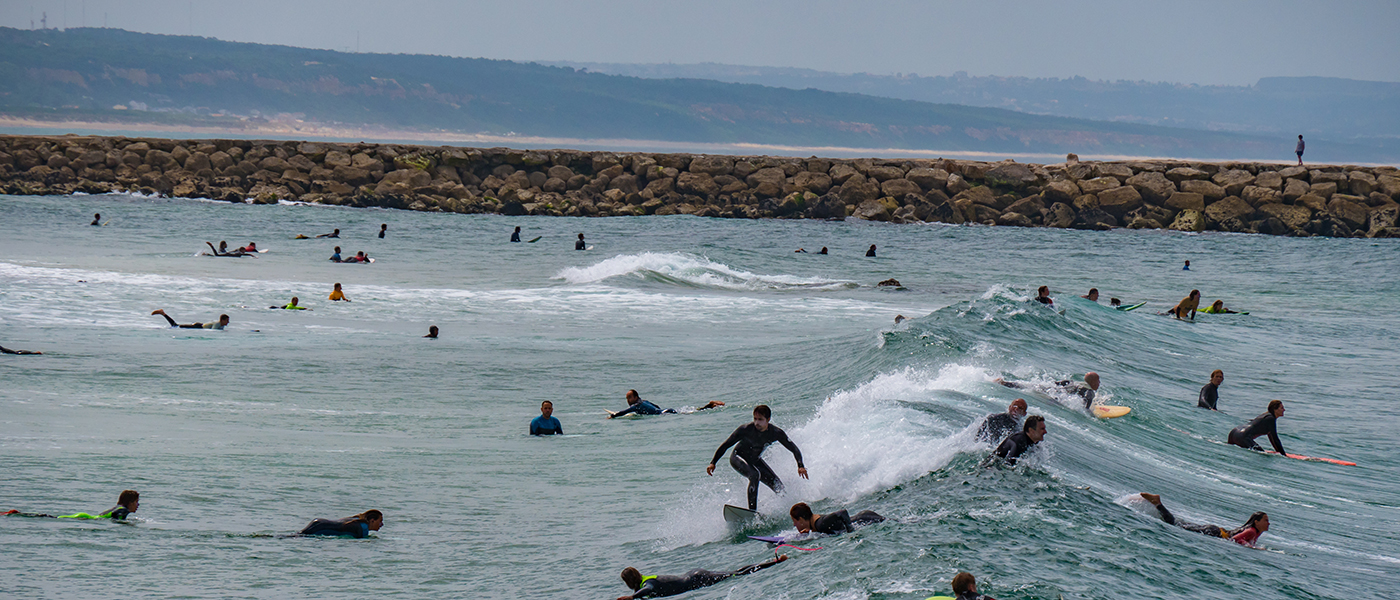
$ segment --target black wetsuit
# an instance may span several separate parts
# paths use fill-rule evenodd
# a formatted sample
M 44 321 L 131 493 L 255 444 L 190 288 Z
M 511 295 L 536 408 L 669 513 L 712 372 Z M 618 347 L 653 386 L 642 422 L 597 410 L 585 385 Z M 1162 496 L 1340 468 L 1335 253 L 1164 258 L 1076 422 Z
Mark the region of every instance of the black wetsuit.
M 381 229 L 378 234 L 378 238 L 380 239 L 384 239 L 385 237 L 386 230 L 385 229 Z
M 39 352 L 22 350 L 16 350 L 5 348 L 2 346 L 0 346 L 0 353 L 8 354 L 23 355 L 27 355 L 40 354 Z
M 575 249 L 581 251 L 586 249 L 586 245 L 585 240 L 581 238 L 576 241 Z
M 869 510 L 859 512 L 855 517 L 849 516 L 848 511 L 843 509 L 820 517 L 813 522 L 811 531 L 831 535 L 853 532 L 856 526 L 882 522 L 886 518 Z
M 737 428 L 718 449 L 712 459 L 711 464 L 717 464 L 724 453 L 730 446 L 736 446 L 730 458 L 730 464 L 735 470 L 749 479 L 747 494 L 749 510 L 756 510 L 759 482 L 767 485 L 776 493 L 781 493 L 783 485 L 780 479 L 762 459 L 761 455 L 766 447 L 776 441 L 793 453 L 799 469 L 805 468 L 800 450 L 780 427 L 770 424 L 764 432 L 760 430 L 751 422 Z
M 369 526 L 365 520 L 355 517 L 348 518 L 334 520 L 326 519 L 315 519 L 299 532 L 300 535 L 343 536 L 348 536 L 356 538 L 363 538 L 368 536 Z
M 1218 386 L 1213 383 L 1209 383 L 1200 390 L 1198 398 L 1198 407 L 1216 410 L 1218 399 Z
M 1034 300 L 1046 305 L 1053 305 L 1053 301 L 1050 297 L 1046 296 L 1037 296 Z
M 993 455 L 1002 459 L 1011 465 L 1015 465 L 1018 458 L 1032 447 L 1036 442 L 1030 439 L 1026 433 L 1023 431 L 1011 435 L 1001 442 L 994 451 Z
M 752 573 L 778 563 L 771 562 L 751 565 L 730 572 L 717 572 L 700 569 L 695 569 L 683 575 L 663 575 L 646 578 L 640 588 L 630 596 L 635 599 L 672 596 L 686 592 L 714 585 L 728 578 Z
M 1084 409 L 1089 409 L 1095 397 L 1095 391 L 1084 384 L 1070 380 L 1061 380 L 1053 384 L 1063 392 L 1079 395 L 1083 401 Z M 1002 381 L 1001 384 L 1007 387 L 1017 389 L 1025 389 L 1031 387 L 1023 382 Z
M 1021 430 L 1021 419 L 1009 413 L 998 413 L 988 415 L 979 429 L 976 436 L 978 440 L 996 443 L 1000 441 L 1013 432 Z
M 1276 417 L 1269 411 L 1257 417 L 1248 423 L 1231 430 L 1228 437 L 1228 443 L 1245 448 L 1260 451 L 1264 450 L 1253 440 L 1262 435 L 1267 435 L 1271 444 L 1276 452 L 1280 454 L 1286 454 L 1276 431 Z
M 642 400 L 637 403 L 631 405 L 626 409 L 612 414 L 614 418 L 623 416 L 634 413 L 644 415 L 676 414 L 678 412 L 673 409 L 662 409 L 647 400 Z
M 876 249 L 872 246 L 867 252 L 865 255 L 867 257 L 876 257 Z
M 521 242 L 520 236 L 520 232 L 517 230 L 511 234 L 510 242 Z
M 1229 538 L 1228 532 L 1219 526 L 1206 524 L 1198 524 L 1181 521 L 1176 520 L 1172 513 L 1162 504 L 1157 504 L 1156 508 L 1160 514 L 1164 522 L 1174 525 L 1193 532 L 1199 533 L 1213 537 L 1220 537 Z

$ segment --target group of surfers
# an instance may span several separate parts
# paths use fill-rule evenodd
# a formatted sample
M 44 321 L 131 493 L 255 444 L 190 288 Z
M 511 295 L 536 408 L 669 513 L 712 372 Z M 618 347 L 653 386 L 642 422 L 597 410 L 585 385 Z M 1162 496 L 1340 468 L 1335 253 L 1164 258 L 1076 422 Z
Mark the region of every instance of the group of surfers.
M 1194 320 L 1195 314 L 1199 312 L 1206 314 L 1241 314 L 1237 311 L 1231 310 L 1225 307 L 1223 300 L 1217 299 L 1208 307 L 1204 309 L 1199 309 L 1201 295 L 1200 291 L 1194 289 L 1173 308 L 1161 314 L 1173 316 L 1181 320 Z M 1055 305 L 1050 293 L 1049 287 L 1043 285 L 1038 288 L 1034 301 L 1051 306 Z M 1098 288 L 1091 288 L 1086 294 L 1079 297 L 1098 303 L 1100 295 Z M 1119 298 L 1110 298 L 1110 306 L 1121 310 L 1129 308 L 1124 306 Z

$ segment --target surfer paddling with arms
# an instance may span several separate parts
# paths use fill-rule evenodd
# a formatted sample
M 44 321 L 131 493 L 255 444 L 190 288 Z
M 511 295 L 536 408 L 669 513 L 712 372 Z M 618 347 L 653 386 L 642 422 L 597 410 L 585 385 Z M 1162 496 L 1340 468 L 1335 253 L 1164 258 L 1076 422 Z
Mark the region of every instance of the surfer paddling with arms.
M 629 414 L 650 415 L 673 414 L 677 413 L 676 409 L 662 409 L 650 401 L 642 400 L 635 389 L 630 389 L 626 394 L 626 400 L 629 406 L 624 410 L 609 414 L 609 419 L 624 416 Z M 724 402 L 715 400 L 708 403 L 704 406 L 695 410 L 699 411 L 724 406 Z
M 991 465 L 993 457 L 1004 461 L 1007 465 L 1014 466 L 1021 455 L 1043 440 L 1047 430 L 1044 419 L 1041 415 L 1031 415 L 1025 419 L 1021 432 L 1012 435 L 1003 440 L 989 457 L 982 462 L 983 466 Z
M 1259 436 L 1267 435 L 1274 450 L 1281 455 L 1287 455 L 1278 436 L 1276 426 L 1277 419 L 1282 417 L 1285 411 L 1283 404 L 1280 400 L 1275 399 L 1268 404 L 1267 411 L 1249 422 L 1230 431 L 1227 442 L 1243 448 L 1259 451 L 1264 451 L 1254 440 Z
M 1245 524 L 1239 528 L 1232 530 L 1226 530 L 1220 526 L 1205 524 L 1196 524 L 1177 520 L 1174 516 L 1162 503 L 1159 495 L 1144 493 L 1139 494 L 1156 508 L 1164 522 L 1177 526 L 1183 529 L 1212 537 L 1218 537 L 1231 540 L 1238 544 L 1252 548 L 1256 548 L 1255 541 L 1270 528 L 1269 518 L 1266 513 L 1261 511 L 1253 513 Z
M 621 578 L 633 594 L 619 597 L 618 600 L 630 600 L 646 598 L 674 596 L 686 592 L 714 585 L 732 577 L 749 574 L 775 565 L 788 559 L 787 555 L 780 555 L 773 559 L 762 563 L 747 566 L 731 571 L 717 572 L 700 569 L 693 570 L 683 575 L 662 575 L 644 576 L 635 567 L 626 567 L 621 573 Z
M 882 522 L 886 518 L 870 510 L 861 511 L 853 517 L 849 515 L 847 510 L 843 509 L 824 515 L 814 514 L 809 505 L 800 502 L 793 505 L 790 509 L 790 517 L 794 526 L 801 535 L 813 532 L 831 535 L 853 532 L 857 526 Z
M 784 431 L 771 423 L 771 409 L 765 405 L 757 405 L 753 411 L 753 421 L 737 428 L 717 450 L 706 469 L 707 475 L 713 476 L 716 464 L 731 446 L 735 447 L 730 457 L 730 465 L 738 472 L 748 478 L 747 497 L 749 511 L 756 511 L 758 492 L 760 482 L 769 487 L 776 493 L 782 493 L 783 483 L 761 457 L 767 446 L 775 442 L 779 443 L 792 452 L 796 460 L 798 475 L 804 479 L 808 478 L 800 450 L 788 437 Z
M 1090 409 L 1100 385 L 1100 376 L 1095 372 L 1088 372 L 1084 374 L 1082 383 L 1071 380 L 1056 381 L 1053 385 L 1053 389 L 1062 393 L 1077 395 L 1082 399 L 1084 410 Z M 1015 389 L 1031 389 L 1034 384 L 1024 382 L 1008 381 L 996 377 L 995 382 L 1007 387 Z
M 1189 312 L 1189 320 L 1194 321 L 1195 314 L 1198 310 L 1201 295 L 1199 291 L 1193 289 L 1188 296 L 1167 312 L 1179 320 L 1188 320 L 1187 316 Z
M 976 435 L 978 440 L 995 443 L 999 442 L 1008 435 L 1018 430 L 1021 425 L 1021 419 L 1026 416 L 1028 408 L 1025 399 L 1018 398 L 1009 405 L 1006 413 L 991 414 L 986 416 Z

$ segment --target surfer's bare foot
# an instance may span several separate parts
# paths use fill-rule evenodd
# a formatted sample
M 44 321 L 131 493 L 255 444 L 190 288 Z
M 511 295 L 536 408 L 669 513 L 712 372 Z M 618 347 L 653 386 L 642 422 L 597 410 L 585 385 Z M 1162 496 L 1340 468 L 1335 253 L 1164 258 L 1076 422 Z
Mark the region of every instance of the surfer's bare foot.
M 1155 506 L 1160 505 L 1160 495 L 1153 494 L 1147 493 L 1140 493 L 1140 496 L 1147 501 Z
M 151 313 L 151 315 L 164 314 L 164 313 L 163 309 L 157 309 Z

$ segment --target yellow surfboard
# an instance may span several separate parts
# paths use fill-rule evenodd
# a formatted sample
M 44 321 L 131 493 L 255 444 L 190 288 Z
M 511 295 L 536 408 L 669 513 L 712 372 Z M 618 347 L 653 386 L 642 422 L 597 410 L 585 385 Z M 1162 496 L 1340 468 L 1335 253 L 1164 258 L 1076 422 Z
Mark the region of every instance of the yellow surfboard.
M 1115 406 L 1099 405 L 1092 407 L 1093 414 L 1097 417 L 1104 419 L 1120 417 L 1131 413 L 1131 408 L 1123 406 Z

